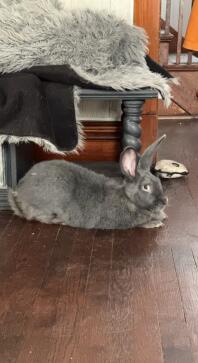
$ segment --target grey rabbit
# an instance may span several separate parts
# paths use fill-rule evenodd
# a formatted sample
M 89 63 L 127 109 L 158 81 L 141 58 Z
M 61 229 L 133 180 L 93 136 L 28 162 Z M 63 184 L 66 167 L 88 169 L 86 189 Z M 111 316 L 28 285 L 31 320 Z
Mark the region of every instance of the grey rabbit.
M 121 155 L 120 160 L 120 164 L 122 171 L 125 176 L 121 182 L 116 179 L 107 177 L 96 173 L 81 166 L 61 160 L 44 161 L 34 165 L 28 172 L 19 182 L 15 190 L 9 190 L 9 202 L 15 214 L 28 220 L 36 220 L 45 223 L 54 223 L 90 229 L 94 228 L 101 229 L 125 229 L 137 226 L 149 228 L 162 226 L 165 216 L 164 209 L 167 203 L 167 199 L 164 195 L 160 179 L 152 174 L 150 170 L 154 155 L 159 145 L 164 139 L 166 135 L 164 135 L 147 148 L 138 161 L 135 151 L 128 147 Z

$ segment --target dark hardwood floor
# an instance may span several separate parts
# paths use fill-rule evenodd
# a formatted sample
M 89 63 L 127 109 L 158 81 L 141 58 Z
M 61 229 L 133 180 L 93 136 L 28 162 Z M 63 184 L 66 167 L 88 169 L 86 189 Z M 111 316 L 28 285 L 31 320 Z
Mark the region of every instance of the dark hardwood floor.
M 160 158 L 169 158 L 184 162 L 190 170 L 189 178 L 164 182 L 170 202 L 168 209 L 169 218 L 164 228 L 157 230 L 149 230 L 137 229 L 125 231 L 88 231 L 56 226 L 48 226 L 37 223 L 29 223 L 5 213 L 1 213 L 0 220 L 0 363 L 64 363 L 68 362 L 91 363 L 163 363 L 185 363 L 198 362 L 198 121 L 171 122 L 167 121 L 160 126 L 160 133 L 167 132 L 168 138 L 161 152 Z

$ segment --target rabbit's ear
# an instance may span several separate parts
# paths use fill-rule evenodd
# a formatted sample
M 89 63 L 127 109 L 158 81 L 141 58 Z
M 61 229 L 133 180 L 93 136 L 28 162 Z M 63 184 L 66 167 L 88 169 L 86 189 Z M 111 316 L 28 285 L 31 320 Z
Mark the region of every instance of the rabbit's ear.
M 122 152 L 120 156 L 120 166 L 122 174 L 123 174 L 128 177 L 135 177 L 136 173 L 137 163 L 137 155 L 134 149 L 130 147 L 129 147 L 122 151 Z
M 164 135 L 158 139 L 145 150 L 139 161 L 138 165 L 138 169 L 146 170 L 150 170 L 153 160 L 153 158 L 155 154 L 156 153 L 158 148 L 161 143 L 166 137 L 166 135 Z

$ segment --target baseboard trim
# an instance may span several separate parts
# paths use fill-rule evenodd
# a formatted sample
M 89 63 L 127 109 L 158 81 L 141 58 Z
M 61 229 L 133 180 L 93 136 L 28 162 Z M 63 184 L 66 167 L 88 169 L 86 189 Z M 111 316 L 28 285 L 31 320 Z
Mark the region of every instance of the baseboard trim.
M 158 116 L 158 120 L 161 121 L 174 121 L 172 120 L 180 121 L 178 120 L 187 121 L 194 120 L 194 119 L 198 120 L 198 114 L 197 116 L 185 115 L 187 116 L 181 115 L 175 115 L 173 116 Z

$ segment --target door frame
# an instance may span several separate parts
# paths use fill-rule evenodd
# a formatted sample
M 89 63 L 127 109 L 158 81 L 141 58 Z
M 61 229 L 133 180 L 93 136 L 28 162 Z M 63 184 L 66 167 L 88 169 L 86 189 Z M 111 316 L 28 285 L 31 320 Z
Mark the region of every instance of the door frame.
M 134 0 L 134 24 L 144 28 L 148 35 L 149 41 L 149 54 L 155 61 L 159 62 L 160 48 L 160 28 L 161 6 L 161 0 Z M 158 110 L 158 100 L 146 101 L 143 113 L 142 128 L 142 142 L 143 146 L 142 151 L 150 144 L 156 139 L 158 130 L 158 116 L 157 118 Z

